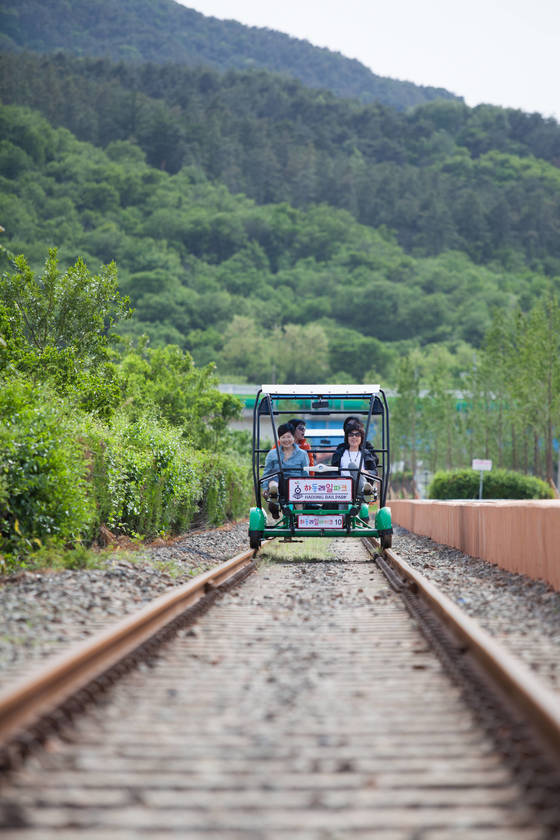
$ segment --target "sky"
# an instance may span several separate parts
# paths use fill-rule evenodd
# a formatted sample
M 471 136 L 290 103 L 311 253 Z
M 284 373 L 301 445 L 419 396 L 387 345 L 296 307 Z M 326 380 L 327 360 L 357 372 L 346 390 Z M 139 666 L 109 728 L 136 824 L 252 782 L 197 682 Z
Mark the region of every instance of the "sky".
M 235 20 L 250 26 L 268 27 L 357 59 L 377 74 L 429 86 L 442 87 L 462 97 L 469 106 L 486 103 L 534 112 L 560 120 L 560 95 L 558 81 L 560 62 L 560 0 L 417 0 L 179 0 L 183 4 L 208 16 Z

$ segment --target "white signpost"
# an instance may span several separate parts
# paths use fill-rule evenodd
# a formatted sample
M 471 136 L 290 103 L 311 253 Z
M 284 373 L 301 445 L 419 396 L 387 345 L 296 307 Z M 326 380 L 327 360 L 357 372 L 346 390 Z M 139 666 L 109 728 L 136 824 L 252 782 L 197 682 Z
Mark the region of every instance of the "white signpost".
M 472 459 L 472 469 L 480 471 L 479 494 L 479 500 L 483 499 L 482 498 L 483 484 L 483 472 L 492 470 L 492 461 L 487 459 Z

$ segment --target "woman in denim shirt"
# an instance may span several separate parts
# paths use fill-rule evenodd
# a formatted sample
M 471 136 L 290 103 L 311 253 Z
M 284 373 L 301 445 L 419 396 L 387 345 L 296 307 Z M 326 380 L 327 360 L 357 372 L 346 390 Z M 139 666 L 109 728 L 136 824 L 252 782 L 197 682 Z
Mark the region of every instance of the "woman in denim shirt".
M 309 459 L 307 453 L 296 445 L 290 424 L 283 424 L 278 427 L 278 448 L 271 449 L 266 456 L 264 468 L 265 489 L 263 494 L 269 503 L 269 509 L 274 518 L 278 518 L 280 511 L 278 500 L 279 483 L 282 477 L 278 472 L 281 465 L 285 480 L 294 477 L 305 476 L 309 474 Z M 266 483 L 266 477 L 270 474 L 270 480 Z M 287 488 L 282 488 L 284 496 Z

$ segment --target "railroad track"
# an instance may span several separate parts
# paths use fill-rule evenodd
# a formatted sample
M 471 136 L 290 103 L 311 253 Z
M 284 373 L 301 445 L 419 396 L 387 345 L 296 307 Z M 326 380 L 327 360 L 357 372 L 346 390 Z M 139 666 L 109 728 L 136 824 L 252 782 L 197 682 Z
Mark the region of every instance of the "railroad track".
M 371 549 L 354 540 L 339 540 L 323 560 L 292 557 L 294 545 L 275 544 L 275 560 L 260 564 L 257 575 L 251 554 L 243 555 L 157 601 L 160 625 L 157 629 L 146 609 L 122 623 L 107 660 L 95 659 L 103 646 L 95 639 L 81 646 L 81 671 L 72 688 L 62 688 L 62 662 L 56 678 L 41 675 L 42 703 L 37 705 L 37 686 L 20 687 L 0 703 L 0 732 L 5 743 L 4 762 L 12 767 L 3 787 L 4 836 L 46 840 L 183 836 L 190 838 L 377 838 L 433 840 L 451 837 L 538 840 L 560 836 L 559 727 L 554 696 L 543 690 L 531 691 L 524 669 L 487 641 L 478 629 L 390 551 L 372 563 Z M 455 613 L 459 626 L 451 631 L 447 613 Z M 55 694 L 47 698 L 48 679 Z M 143 623 L 139 638 L 131 635 Z

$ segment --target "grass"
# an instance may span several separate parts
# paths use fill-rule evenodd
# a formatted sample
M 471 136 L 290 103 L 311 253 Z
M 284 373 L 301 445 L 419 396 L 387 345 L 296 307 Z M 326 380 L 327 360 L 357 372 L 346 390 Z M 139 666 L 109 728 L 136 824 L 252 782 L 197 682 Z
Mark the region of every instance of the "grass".
M 31 571 L 35 572 L 45 570 L 53 571 L 70 570 L 84 570 L 103 569 L 106 565 L 116 554 L 114 547 L 110 547 L 101 550 L 88 548 L 82 544 L 71 548 L 50 545 L 44 546 L 25 557 L 14 562 L 0 563 L 0 574 L 8 575 L 15 575 L 23 571 Z M 139 562 L 146 559 L 145 555 L 136 552 L 119 550 L 118 556 L 131 562 Z
M 323 560 L 332 560 L 334 556 L 331 546 L 333 541 L 327 538 L 311 537 L 306 537 L 302 541 L 284 542 L 276 539 L 262 548 L 259 557 L 262 561 L 270 562 L 288 560 L 306 561 Z
M 193 578 L 208 570 L 203 567 L 189 568 L 183 561 L 171 559 L 169 560 L 158 560 L 150 559 L 150 565 L 159 572 L 167 574 L 175 580 L 181 578 Z
M 115 545 L 111 545 L 101 549 L 97 548 L 93 549 L 80 544 L 72 548 L 54 545 L 45 545 L 22 558 L 13 559 L 0 557 L 0 576 L 10 577 L 26 571 L 32 572 L 73 570 L 97 570 L 106 568 L 107 564 L 117 559 L 133 564 L 147 563 L 157 571 L 168 575 L 174 580 L 182 578 L 193 578 L 207 570 L 205 566 L 190 568 L 180 561 L 175 559 L 159 560 L 140 550 L 141 546 L 138 540 L 137 546 L 130 542 L 127 548 Z
M 9 575 L 24 571 L 36 571 L 45 569 L 60 570 L 66 569 L 71 570 L 100 568 L 104 566 L 108 556 L 108 552 L 94 551 L 82 545 L 78 545 L 70 550 L 60 546 L 44 546 L 22 558 L 13 559 L 0 557 L 0 573 Z

